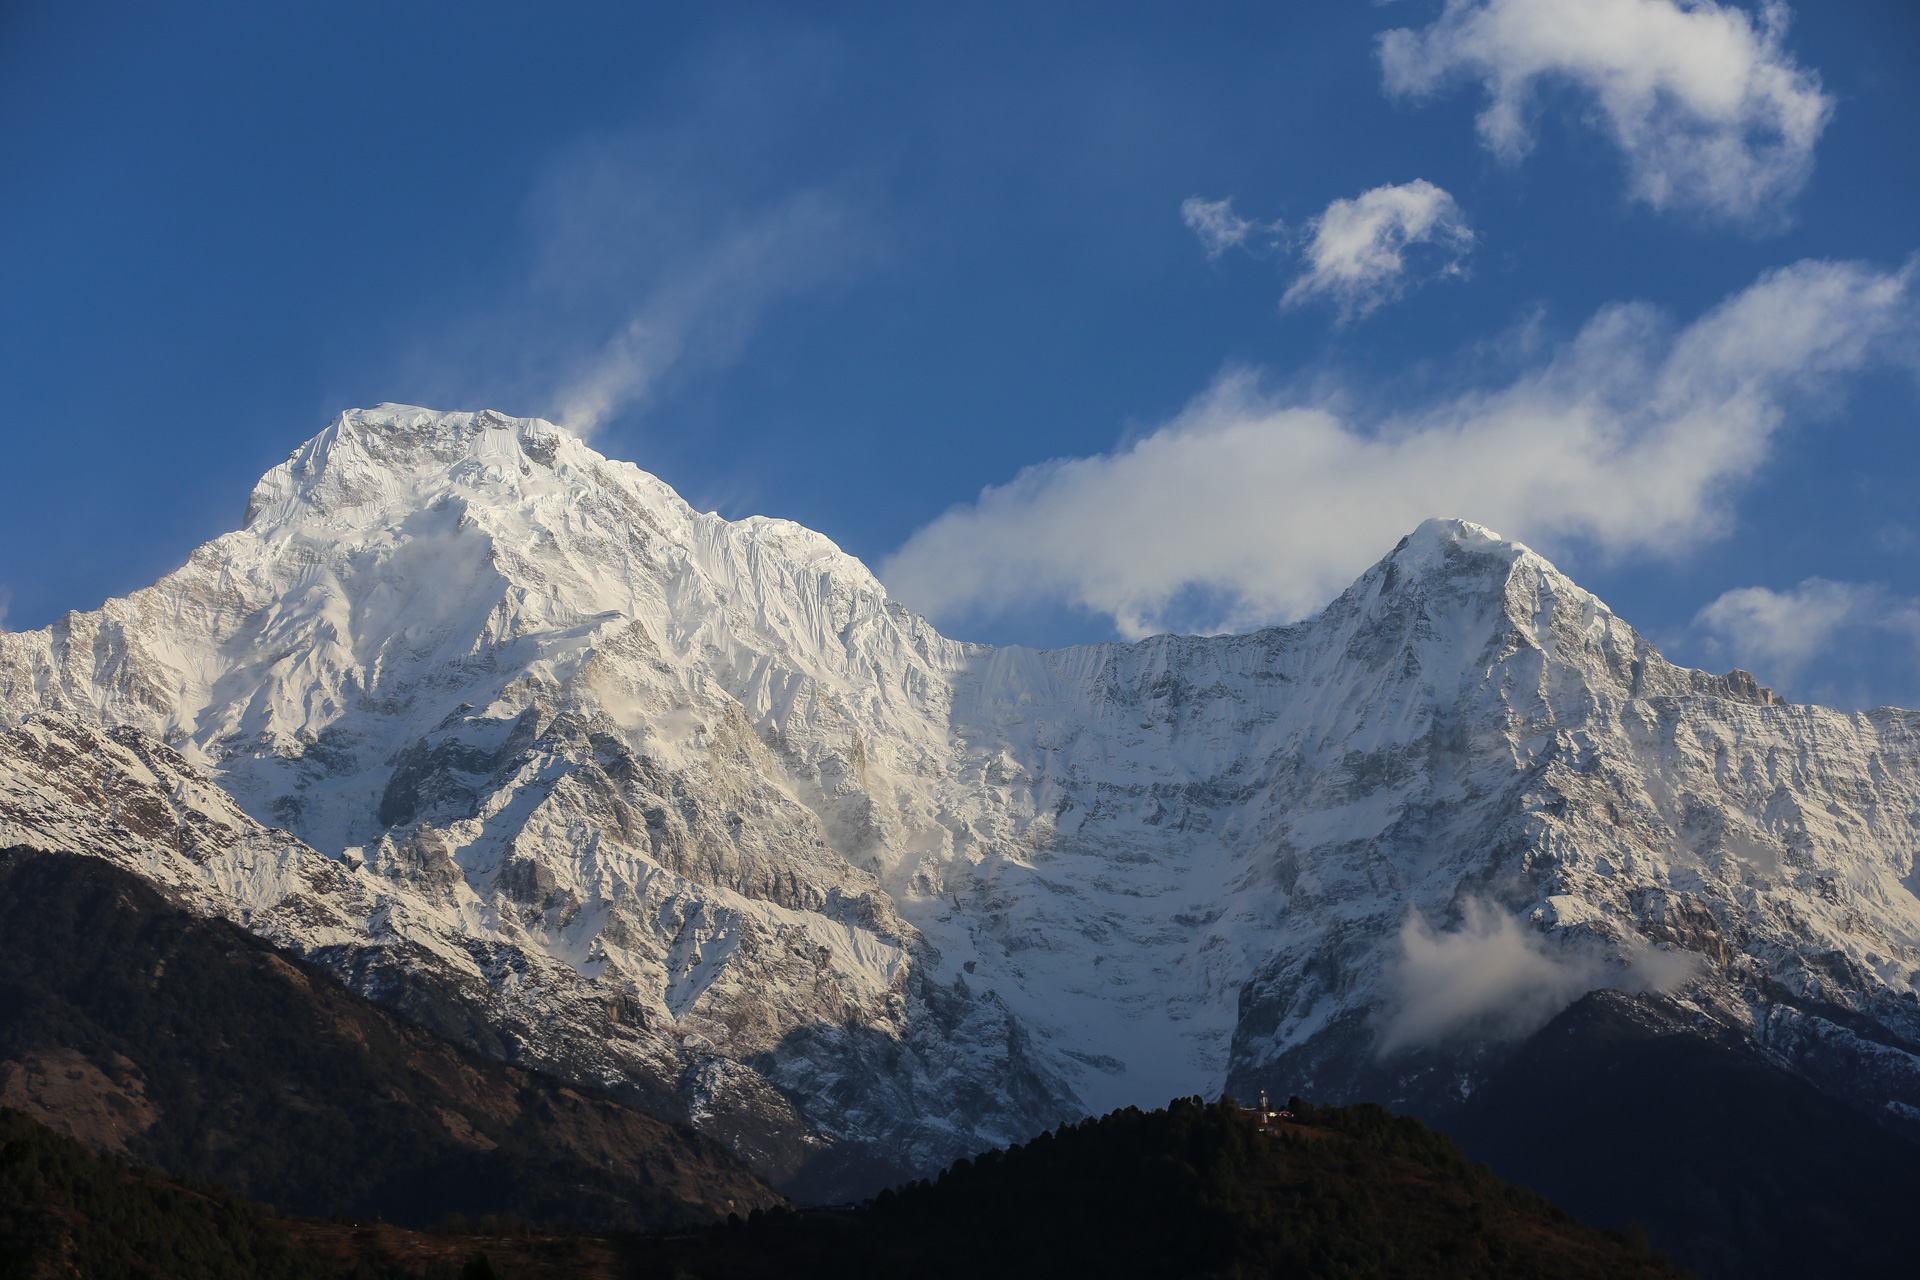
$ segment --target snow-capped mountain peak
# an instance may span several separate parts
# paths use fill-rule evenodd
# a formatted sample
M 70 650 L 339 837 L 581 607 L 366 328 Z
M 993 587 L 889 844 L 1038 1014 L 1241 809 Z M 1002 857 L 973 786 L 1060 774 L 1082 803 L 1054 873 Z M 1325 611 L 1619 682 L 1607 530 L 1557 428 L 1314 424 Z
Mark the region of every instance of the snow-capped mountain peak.
M 441 1017 L 443 989 L 470 993 L 519 1054 L 609 1086 L 670 1091 L 697 1121 L 784 1177 L 833 1156 L 916 1169 L 1094 1108 L 1230 1087 L 1407 1101 L 1460 1096 L 1511 1024 L 1498 1009 L 1547 1007 L 1593 985 L 1653 985 L 1866 1105 L 1920 1106 L 1920 906 L 1910 889 L 1920 837 L 1920 719 L 1779 705 L 1749 677 L 1677 669 L 1612 611 L 1526 547 L 1459 519 L 1423 523 L 1313 620 L 1254 633 L 1036 651 L 947 641 L 826 538 L 785 521 L 697 513 L 664 483 L 539 420 L 388 405 L 346 413 L 259 482 L 243 529 L 214 540 L 155 586 L 35 633 L 0 635 L 0 726 L 45 713 L 163 740 L 265 826 L 288 829 L 334 872 L 255 877 L 206 871 L 203 892 L 385 998 Z M 34 785 L 0 831 L 50 832 L 92 801 Z M 1863 1020 L 1882 1038 L 1865 1075 L 1819 1065 Z M 1459 968 L 1462 991 L 1422 982 L 1433 956 Z
M 823 536 L 789 521 L 757 517 L 735 522 L 697 511 L 667 484 L 631 464 L 604 458 L 572 433 L 541 419 L 514 418 L 490 411 L 445 412 L 389 404 L 346 412 L 260 480 L 248 504 L 245 527 L 269 535 L 303 529 L 367 529 L 455 505 L 491 536 L 518 536 L 532 552 L 551 542 L 564 544 L 571 532 L 586 540 L 625 534 L 644 543 L 656 536 L 728 577 L 742 547 L 766 547 L 797 565 L 820 569 L 878 595 L 885 591 L 864 567 Z
M 477 494 L 510 499 L 524 495 L 537 467 L 545 472 L 583 461 L 584 446 L 556 426 L 537 419 L 515 419 L 488 410 L 477 413 L 440 413 L 408 406 L 385 404 L 373 408 L 347 411 L 262 478 L 249 500 L 245 526 L 262 519 L 278 524 L 304 518 L 337 518 L 346 523 L 408 498 L 413 490 L 465 487 Z

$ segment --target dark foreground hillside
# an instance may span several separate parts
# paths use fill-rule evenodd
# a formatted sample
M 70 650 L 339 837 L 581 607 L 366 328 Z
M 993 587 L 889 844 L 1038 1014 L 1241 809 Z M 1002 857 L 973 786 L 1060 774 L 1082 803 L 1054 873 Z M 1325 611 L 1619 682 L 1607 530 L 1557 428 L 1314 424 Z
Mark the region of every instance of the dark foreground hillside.
M 95 1155 L 80 1143 L 55 1134 L 16 1110 L 0 1109 L 0 1278 L 78 1276 L 101 1280 L 140 1276 L 188 1276 L 222 1280 L 317 1280 L 328 1273 L 316 1256 L 298 1246 L 256 1207 L 215 1189 L 174 1180 Z
M 0 1110 L 0 1280 L 80 1275 L 91 1280 L 335 1280 L 735 1280 L 891 1277 L 1058 1277 L 1251 1280 L 1267 1277 L 1671 1277 L 1680 1274 L 1642 1245 L 1583 1227 L 1536 1197 L 1509 1187 L 1464 1160 L 1444 1136 L 1370 1106 L 1311 1111 L 1266 1133 L 1238 1108 L 1193 1101 L 1148 1114 L 1130 1108 L 949 1169 L 939 1179 L 887 1192 L 865 1209 L 795 1213 L 784 1208 L 677 1236 L 580 1237 L 483 1223 L 484 1235 L 448 1228 L 422 1233 L 378 1224 L 284 1220 L 221 1189 L 104 1158 L 15 1111 Z
M 507 1215 L 606 1230 L 708 1221 L 781 1201 L 721 1145 L 693 1131 L 455 1046 L 371 1003 L 226 921 L 201 918 L 171 905 L 148 883 L 97 858 L 0 851 L 0 1101 L 108 1153 L 231 1189 L 291 1212 L 324 1217 L 336 1212 L 424 1225 L 450 1213 Z
M 1147 1114 L 1131 1107 L 950 1168 L 938 1178 L 882 1193 L 865 1211 L 796 1215 L 782 1211 L 686 1238 L 645 1242 L 638 1259 L 640 1276 L 740 1280 L 782 1277 L 1104 1277 L 1240 1277 L 1589 1277 L 1616 1280 L 1681 1274 L 1641 1242 L 1584 1227 L 1537 1196 L 1511 1187 L 1466 1159 L 1445 1135 L 1372 1106 L 1298 1110 L 1297 1119 L 1264 1131 L 1240 1108 L 1194 1099 Z
M 411 1232 L 380 1224 L 286 1220 L 217 1187 L 171 1176 L 102 1156 L 13 1110 L 0 1108 L 0 1280 L 384 1280 L 623 1280 L 633 1272 L 628 1241 L 530 1234 L 516 1224 L 492 1225 L 493 1235 L 476 1235 L 463 1231 Z
M 1736 1042 L 1715 1042 L 1696 1032 L 1691 1014 L 1657 998 L 1601 991 L 1581 999 L 1536 1034 L 1455 1113 L 1435 1118 L 1476 1158 L 1600 1226 L 1642 1222 L 1654 1240 L 1685 1264 L 1717 1280 L 1876 1280 L 1920 1274 L 1909 1217 L 1920 1202 L 1920 1148 Z

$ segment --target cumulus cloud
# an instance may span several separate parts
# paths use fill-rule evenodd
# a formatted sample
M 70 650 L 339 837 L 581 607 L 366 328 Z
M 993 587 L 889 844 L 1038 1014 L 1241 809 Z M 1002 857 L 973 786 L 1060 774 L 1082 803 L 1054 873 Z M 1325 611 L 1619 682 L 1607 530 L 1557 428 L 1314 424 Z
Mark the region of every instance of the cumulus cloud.
M 1812 576 L 1784 592 L 1754 585 L 1728 591 L 1699 611 L 1691 624 L 1697 640 L 1711 661 L 1753 669 L 1771 681 L 1790 682 L 1815 660 L 1833 653 L 1859 632 L 1874 631 L 1905 635 L 1920 644 L 1920 599 L 1897 596 L 1881 584 L 1838 582 Z
M 1608 965 L 1596 948 L 1556 944 L 1495 904 L 1472 899 L 1464 904 L 1461 927 L 1450 932 L 1436 932 L 1417 911 L 1410 912 L 1399 934 L 1400 953 L 1386 971 L 1387 999 L 1378 1019 L 1377 1055 L 1384 1057 L 1404 1049 L 1459 1040 L 1506 1041 L 1528 1036 L 1586 992 L 1604 987 L 1636 991 L 1673 990 L 1699 972 L 1697 956 L 1645 948 L 1629 968 Z
M 1756 15 L 1716 0 L 1448 0 L 1442 14 L 1424 30 L 1398 29 L 1379 36 L 1378 55 L 1390 95 L 1424 98 L 1457 81 L 1478 80 L 1487 97 L 1477 125 L 1482 142 L 1504 161 L 1518 161 L 1533 145 L 1533 118 L 1543 89 L 1570 85 L 1590 103 L 1588 119 L 1610 137 L 1624 156 L 1631 195 L 1658 210 L 1686 207 L 1741 224 L 1769 225 L 1784 221 L 1784 204 L 1802 188 L 1811 170 L 1815 145 L 1831 116 L 1834 103 L 1814 72 L 1801 68 L 1783 46 L 1789 11 L 1781 3 L 1764 3 Z
M 1726 531 L 1734 491 L 1763 463 L 1791 408 L 1915 330 L 1910 268 L 1889 274 L 1859 264 L 1807 261 L 1768 274 L 1682 329 L 1644 304 L 1613 305 L 1506 385 L 1443 396 L 1396 413 L 1361 418 L 1336 395 L 1276 396 L 1246 371 L 1229 372 L 1173 420 L 1107 454 L 1046 461 L 952 509 L 915 533 L 882 567 L 882 577 L 903 601 L 949 624 L 1011 608 L 1065 604 L 1109 615 L 1130 639 L 1165 629 L 1230 630 L 1289 620 L 1316 610 L 1425 517 L 1459 515 L 1543 546 L 1578 537 L 1610 553 L 1676 554 Z
M 1296 305 L 1321 297 L 1336 302 L 1344 320 L 1362 316 L 1403 293 L 1409 278 L 1408 251 L 1416 246 L 1431 246 L 1437 253 L 1436 275 L 1460 275 L 1464 258 L 1474 245 L 1474 237 L 1451 194 L 1424 179 L 1398 185 L 1385 185 L 1368 190 L 1355 199 L 1336 199 L 1310 225 L 1311 236 L 1303 250 L 1307 268 L 1283 295 L 1283 305 Z
M 1199 240 L 1209 261 L 1236 247 L 1256 253 L 1277 250 L 1291 257 L 1297 249 L 1304 267 L 1282 297 L 1284 307 L 1325 299 L 1337 305 L 1343 323 L 1363 316 L 1401 295 L 1421 278 L 1463 274 L 1463 262 L 1476 241 L 1453 197 L 1439 186 L 1418 179 L 1408 183 L 1375 187 L 1352 199 L 1336 199 L 1297 236 L 1287 236 L 1283 222 L 1261 223 L 1237 215 L 1230 200 L 1209 201 L 1194 195 L 1181 204 L 1182 219 Z M 1417 265 L 1409 261 L 1410 252 L 1422 259 Z

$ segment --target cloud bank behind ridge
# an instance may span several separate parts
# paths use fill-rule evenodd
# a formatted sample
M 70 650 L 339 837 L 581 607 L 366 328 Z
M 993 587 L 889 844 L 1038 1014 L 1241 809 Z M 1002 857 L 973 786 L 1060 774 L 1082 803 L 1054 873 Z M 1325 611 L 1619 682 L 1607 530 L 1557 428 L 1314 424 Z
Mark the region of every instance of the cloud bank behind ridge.
M 1795 405 L 1839 375 L 1869 365 L 1891 338 L 1915 332 L 1912 267 L 1887 273 L 1859 264 L 1809 260 L 1769 273 L 1682 329 L 1644 303 L 1608 305 L 1564 345 L 1505 385 L 1456 394 L 1370 421 L 1354 417 L 1335 395 L 1285 398 L 1267 394 L 1250 371 L 1229 371 L 1171 422 L 1108 453 L 1039 463 L 922 527 L 880 569 L 896 596 L 948 626 L 1022 607 L 1063 605 L 1105 614 L 1128 639 L 1164 630 L 1236 630 L 1297 619 L 1320 608 L 1407 530 L 1434 515 L 1460 516 L 1543 546 L 1580 538 L 1611 554 L 1676 555 L 1729 529 L 1731 495 L 1763 464 Z
M 1920 664 L 1920 599 L 1895 593 L 1882 583 L 1837 581 L 1811 576 L 1784 590 L 1754 585 L 1728 590 L 1697 612 L 1685 634 L 1673 637 L 1674 649 L 1692 654 L 1714 669 L 1742 666 L 1792 700 L 1811 700 L 1833 705 L 1879 705 L 1885 702 L 1887 676 L 1873 682 L 1883 686 L 1877 697 L 1860 678 L 1874 670 L 1913 673 Z M 1893 690 L 1902 691 L 1896 675 Z

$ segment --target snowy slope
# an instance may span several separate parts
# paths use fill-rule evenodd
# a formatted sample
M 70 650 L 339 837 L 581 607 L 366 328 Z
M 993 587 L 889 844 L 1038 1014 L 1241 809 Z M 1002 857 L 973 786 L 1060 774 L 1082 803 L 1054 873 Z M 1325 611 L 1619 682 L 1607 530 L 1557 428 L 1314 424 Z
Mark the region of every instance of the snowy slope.
M 99 855 L 145 877 L 190 909 L 228 916 L 246 928 L 334 967 L 361 989 L 388 997 L 450 1036 L 461 1037 L 464 1023 L 480 1022 L 494 1031 L 483 1043 L 503 1056 L 623 1090 L 638 1101 L 659 1104 L 659 1090 L 632 1086 L 673 1070 L 672 1043 L 632 1016 L 607 1018 L 603 994 L 556 960 L 489 943 L 468 921 L 441 908 L 433 885 L 359 874 L 282 831 L 259 826 L 201 770 L 134 728 L 106 730 L 59 713 L 46 713 L 0 737 L 0 846 Z
M 673 1091 L 694 1117 L 779 1176 L 923 1166 L 1085 1110 L 1231 1086 L 1408 1100 L 1458 1096 L 1489 1063 L 1488 999 L 1550 1003 L 1593 985 L 1664 988 L 1864 1107 L 1918 1107 L 1920 907 L 1911 890 L 1920 835 L 1920 715 L 1782 706 L 1740 673 L 1723 678 L 1671 667 L 1625 623 L 1528 549 L 1462 522 L 1429 521 L 1310 623 L 1250 634 L 1035 652 L 946 641 L 825 538 L 785 521 L 698 514 L 659 481 L 539 421 L 384 406 L 345 414 L 259 483 L 242 529 L 210 543 L 156 586 L 36 633 L 0 635 L 0 726 L 83 737 L 202 771 L 243 808 L 301 873 L 200 878 L 206 903 L 332 964 L 349 982 L 450 1025 L 442 990 L 504 1036 L 490 1048 L 615 1084 Z M 34 794 L 35 822 L 98 829 L 99 803 Z

